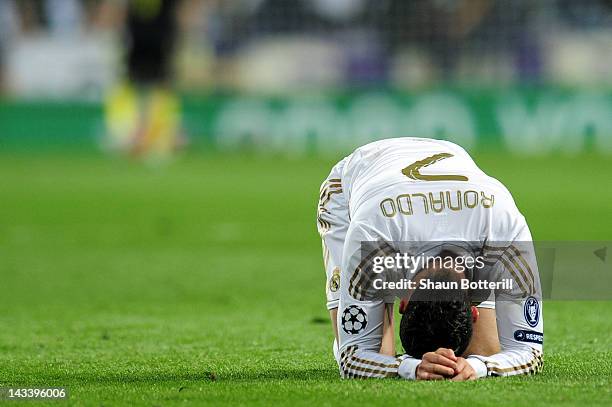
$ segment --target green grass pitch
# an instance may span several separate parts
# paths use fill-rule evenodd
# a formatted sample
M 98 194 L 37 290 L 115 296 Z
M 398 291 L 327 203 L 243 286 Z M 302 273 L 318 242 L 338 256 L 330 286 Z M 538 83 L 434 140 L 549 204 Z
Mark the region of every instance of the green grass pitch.
M 545 368 L 539 376 L 466 382 L 340 381 L 331 353 L 332 336 L 324 303 L 324 275 L 314 218 L 318 186 L 333 164 L 331 160 L 268 158 L 191 154 L 163 169 L 154 169 L 92 154 L 62 153 L 5 153 L 0 153 L 0 386 L 68 386 L 70 400 L 47 402 L 51 405 L 220 405 L 436 405 L 463 406 L 612 405 L 612 302 L 546 303 Z M 529 222 L 535 239 L 603 240 L 612 238 L 612 165 L 609 159 L 593 156 L 521 159 L 497 153 L 481 153 L 475 157 L 481 167 L 507 184 Z

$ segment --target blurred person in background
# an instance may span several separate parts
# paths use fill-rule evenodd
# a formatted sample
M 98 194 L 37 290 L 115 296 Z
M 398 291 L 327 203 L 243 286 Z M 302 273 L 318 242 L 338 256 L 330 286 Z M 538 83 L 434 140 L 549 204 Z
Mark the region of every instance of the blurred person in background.
M 166 160 L 181 144 L 180 127 L 180 102 L 171 85 L 171 64 L 176 37 L 176 18 L 178 1 L 170 0 L 131 0 L 124 4 L 126 48 L 125 62 L 127 77 L 109 95 L 106 102 L 106 122 L 110 147 L 115 150 L 138 157 Z
M 59 35 L 74 35 L 79 33 L 82 29 L 84 13 L 83 6 L 83 2 L 79 0 L 46 0 L 43 6 L 49 30 L 52 34 Z
M 396 85 L 406 88 L 417 88 L 425 84 L 430 85 L 441 82 L 477 83 L 481 85 L 497 85 L 509 84 L 519 80 L 535 84 L 542 79 L 543 69 L 541 37 L 538 31 L 541 16 L 540 9 L 547 8 L 549 15 L 555 3 L 551 2 L 546 5 L 522 0 L 509 2 L 504 0 L 452 0 L 438 1 L 416 0 L 411 1 L 389 0 L 379 18 L 378 25 L 385 28 L 381 32 L 394 60 L 394 70 L 393 79 Z
M 17 18 L 17 9 L 14 0 L 0 0 L 0 95 L 4 93 L 5 88 L 4 79 L 4 61 L 8 46 L 13 37 L 17 34 L 18 29 Z

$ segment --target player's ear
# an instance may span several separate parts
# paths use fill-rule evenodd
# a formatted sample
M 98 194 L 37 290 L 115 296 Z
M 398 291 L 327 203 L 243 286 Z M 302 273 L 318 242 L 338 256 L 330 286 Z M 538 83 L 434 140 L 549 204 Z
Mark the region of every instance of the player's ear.
M 404 314 L 407 310 L 408 304 L 408 300 L 403 298 L 400 301 L 399 308 L 399 312 L 400 314 Z
M 471 306 L 472 322 L 475 323 L 476 323 L 479 317 L 479 312 L 477 307 L 475 306 Z

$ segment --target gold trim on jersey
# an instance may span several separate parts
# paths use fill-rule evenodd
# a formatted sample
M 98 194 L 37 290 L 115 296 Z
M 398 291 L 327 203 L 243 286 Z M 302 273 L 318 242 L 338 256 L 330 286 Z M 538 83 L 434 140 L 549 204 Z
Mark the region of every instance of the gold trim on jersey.
M 324 207 L 331 199 L 333 194 L 339 194 L 343 192 L 341 181 L 342 180 L 334 178 L 325 181 L 321 186 L 317 214 L 318 230 L 321 237 L 327 232 L 331 229 L 331 224 L 328 220 L 324 219 L 324 214 L 329 213 L 328 209 Z
M 368 378 L 372 377 L 385 378 L 398 376 L 398 368 L 403 358 L 397 358 L 395 362 L 391 364 L 386 364 L 357 357 L 354 353 L 358 350 L 358 346 L 349 346 L 340 354 L 340 369 L 344 378 Z
M 525 296 L 536 294 L 536 280 L 534 272 L 527 262 L 518 248 L 514 245 L 496 247 L 487 245 L 483 245 L 483 252 L 485 259 L 484 263 L 490 266 L 494 266 L 499 261 L 503 264 L 505 268 L 512 276 Z
M 341 183 L 341 179 L 339 178 L 330 178 L 332 179 L 328 179 L 321 185 L 320 190 L 320 192 L 323 191 L 323 190 L 328 184 L 333 183 Z
M 329 262 L 330 254 L 329 248 L 328 248 L 326 242 L 325 244 L 325 240 L 322 240 L 323 259 L 324 263 L 324 268 L 327 270 Z
M 348 290 L 350 295 L 357 300 L 363 300 L 367 299 L 366 293 L 374 276 L 370 266 L 369 268 L 371 262 L 374 257 L 385 257 L 396 253 L 395 249 L 386 242 L 382 241 L 377 243 L 379 246 L 373 250 L 366 256 L 360 262 L 355 269 L 349 281 L 349 285 Z
M 484 362 L 487 367 L 488 375 L 493 376 L 506 376 L 516 374 L 533 374 L 537 373 L 541 371 L 543 367 L 543 357 L 542 353 L 538 350 L 532 348 L 532 352 L 533 356 L 531 360 L 524 364 L 515 365 L 510 367 L 502 368 L 495 366 L 490 362 Z

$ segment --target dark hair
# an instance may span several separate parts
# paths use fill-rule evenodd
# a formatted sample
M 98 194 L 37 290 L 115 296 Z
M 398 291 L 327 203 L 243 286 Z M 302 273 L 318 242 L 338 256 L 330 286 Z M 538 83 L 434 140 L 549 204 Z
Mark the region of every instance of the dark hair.
M 459 289 L 424 289 L 417 288 L 412 294 L 406 311 L 402 317 L 400 327 L 400 338 L 405 352 L 414 358 L 421 358 L 425 353 L 434 351 L 441 347 L 452 349 L 458 357 L 466 350 L 472 335 L 472 325 L 471 302 L 467 291 Z M 458 281 L 457 273 L 449 269 L 438 269 L 436 270 L 428 270 L 426 278 L 433 283 Z

